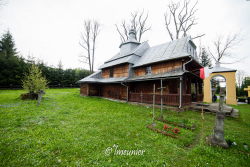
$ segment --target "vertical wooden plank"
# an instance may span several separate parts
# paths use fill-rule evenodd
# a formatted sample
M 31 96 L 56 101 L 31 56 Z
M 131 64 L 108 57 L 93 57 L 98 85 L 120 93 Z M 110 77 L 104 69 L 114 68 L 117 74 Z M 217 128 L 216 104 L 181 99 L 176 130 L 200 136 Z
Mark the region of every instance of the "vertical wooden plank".
M 153 86 L 153 122 L 154 124 L 155 116 L 155 83 Z

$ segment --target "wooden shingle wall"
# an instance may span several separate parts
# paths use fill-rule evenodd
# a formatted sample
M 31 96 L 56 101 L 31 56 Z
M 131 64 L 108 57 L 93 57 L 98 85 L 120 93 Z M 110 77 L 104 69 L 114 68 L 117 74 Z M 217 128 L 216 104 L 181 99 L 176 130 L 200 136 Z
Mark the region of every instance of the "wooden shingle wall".
M 102 90 L 101 93 L 103 97 L 113 98 L 118 99 L 126 100 L 127 96 L 127 91 L 126 87 L 121 85 L 122 84 L 103 84 L 101 90 Z
M 113 68 L 113 76 L 114 78 L 123 77 L 128 77 L 129 67 L 129 65 L 127 64 L 121 64 L 123 65 L 118 65 L 110 68 L 102 69 L 102 78 L 110 78 L 110 69 Z
M 134 71 L 135 76 L 141 76 L 146 75 L 146 67 L 151 66 L 152 72 L 152 74 L 158 74 L 167 72 L 181 67 L 183 62 L 179 59 L 180 60 L 174 60 L 172 61 L 159 63 L 146 66 L 136 68 Z
M 83 96 L 88 96 L 88 84 L 84 83 L 86 84 L 81 84 L 80 87 L 80 94 Z

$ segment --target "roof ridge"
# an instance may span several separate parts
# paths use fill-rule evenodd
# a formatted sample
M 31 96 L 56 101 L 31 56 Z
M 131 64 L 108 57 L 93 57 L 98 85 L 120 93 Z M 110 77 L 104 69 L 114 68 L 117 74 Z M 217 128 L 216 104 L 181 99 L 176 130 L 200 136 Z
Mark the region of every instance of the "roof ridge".
M 139 51 L 139 47 L 140 48 L 147 43 L 149 42 L 147 41 L 143 41 L 145 42 L 142 42 L 139 46 L 134 49 L 132 53 L 134 54 L 138 49 Z M 148 45 L 149 45 L 149 44 L 148 43 Z M 138 54 L 138 56 L 139 56 L 139 55 Z M 140 55 L 140 57 L 141 57 L 141 56 Z
M 131 53 L 126 55 L 120 56 L 116 58 L 112 59 L 112 58 L 109 60 L 104 62 L 104 63 L 108 63 L 116 60 L 122 58 L 133 55 L 133 54 L 140 57 L 142 56 L 135 54 L 136 51 L 140 49 L 138 48 L 140 48 L 148 42 L 146 41 L 143 42 L 139 44 L 141 45 L 139 45 L 131 51 Z M 120 53 L 119 51 L 118 55 Z

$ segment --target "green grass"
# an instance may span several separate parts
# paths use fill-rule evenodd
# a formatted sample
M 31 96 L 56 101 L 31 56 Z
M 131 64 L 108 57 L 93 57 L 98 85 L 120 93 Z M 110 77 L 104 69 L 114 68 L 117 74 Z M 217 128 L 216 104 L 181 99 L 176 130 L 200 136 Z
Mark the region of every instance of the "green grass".
M 205 141 L 206 136 L 211 135 L 213 128 L 215 115 L 211 114 L 205 114 L 205 121 L 202 122 L 200 113 L 192 111 L 177 113 L 173 111 L 164 111 L 164 118 L 169 120 L 191 124 L 196 124 L 197 129 L 192 131 L 180 128 L 181 132 L 176 139 L 151 131 L 151 130 L 145 127 L 152 122 L 152 109 L 145 107 L 116 102 L 94 97 L 81 97 L 79 94 L 79 89 L 48 89 L 40 106 L 37 106 L 35 101 L 23 101 L 19 99 L 19 95 L 24 91 L 20 90 L 0 90 L 0 166 L 107 166 L 212 166 L 216 167 L 223 166 L 248 166 L 250 163 L 250 155 L 249 150 L 244 150 L 243 143 L 247 143 L 250 147 L 250 105 L 246 105 L 234 106 L 240 110 L 240 118 L 236 119 L 230 118 L 226 118 L 225 123 L 225 138 L 236 142 L 238 144 L 228 149 L 208 146 Z M 136 155 L 126 156 L 110 154 L 105 156 L 105 148 L 112 147 L 115 143 L 119 149 L 134 150 L 138 149 L 146 151 L 143 155 Z M 157 121 L 157 127 L 162 128 L 163 124 Z M 155 110 L 159 115 L 159 109 Z

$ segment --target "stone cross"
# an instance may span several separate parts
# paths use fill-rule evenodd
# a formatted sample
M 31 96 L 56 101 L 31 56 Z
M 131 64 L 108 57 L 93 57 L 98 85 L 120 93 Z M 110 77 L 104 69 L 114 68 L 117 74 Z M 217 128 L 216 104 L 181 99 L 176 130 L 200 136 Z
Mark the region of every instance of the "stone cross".
M 224 138 L 224 124 L 225 112 L 223 110 L 224 94 L 221 90 L 220 95 L 220 100 L 219 107 L 219 111 L 216 112 L 216 117 L 215 122 L 214 133 L 211 137 L 210 135 L 209 141 L 212 145 L 219 146 L 224 147 L 222 148 L 227 148 L 229 147 L 227 143 Z
M 37 105 L 40 105 L 40 103 L 42 99 L 42 96 L 46 93 L 42 90 L 39 90 L 38 93 L 38 101 Z

